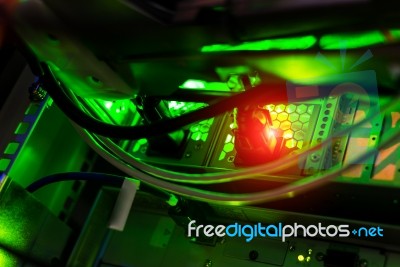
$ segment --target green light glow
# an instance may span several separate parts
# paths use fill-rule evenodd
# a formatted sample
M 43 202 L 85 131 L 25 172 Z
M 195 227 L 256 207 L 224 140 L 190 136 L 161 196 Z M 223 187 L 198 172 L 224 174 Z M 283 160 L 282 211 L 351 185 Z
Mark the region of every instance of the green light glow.
M 168 103 L 168 107 L 172 117 L 176 117 L 188 112 L 196 110 L 204 107 L 208 105 L 204 103 L 190 102 L 185 102 L 173 101 L 169 101 Z
M 313 36 L 308 36 L 296 37 L 277 39 L 265 40 L 259 41 L 245 42 L 239 45 L 219 44 L 208 45 L 201 48 L 201 52 L 205 53 L 212 52 L 235 51 L 252 51 L 275 50 L 300 50 L 307 49 L 311 47 L 316 43 L 317 39 Z
M 148 141 L 146 140 L 148 139 L 139 139 L 135 144 L 132 150 L 134 151 L 132 152 L 138 152 L 142 146 L 146 145 Z
M 272 57 L 263 59 L 250 59 L 247 61 L 250 65 L 254 66 L 264 72 L 273 74 L 285 80 L 293 82 L 299 81 L 297 82 L 304 84 L 314 84 L 318 83 L 317 79 L 321 77 L 335 75 L 343 72 L 342 67 L 342 62 L 339 54 L 332 56 L 326 56 L 326 59 L 330 62 L 331 66 L 327 65 L 320 61 L 314 56 L 301 55 Z M 346 55 L 346 62 L 356 62 L 357 58 L 351 55 Z
M 16 258 L 10 254 L 5 251 L 0 249 L 0 266 L 4 266 L 11 267 L 18 266 L 18 263 Z
M 400 39 L 400 29 L 393 29 L 389 30 L 389 32 L 392 37 L 392 38 L 396 39 Z
M 206 86 L 206 82 L 201 80 L 194 80 L 190 79 L 186 81 L 178 88 L 191 89 L 204 89 Z
M 107 101 L 99 99 L 83 99 L 91 108 L 96 114 L 99 118 L 105 122 L 110 123 L 121 125 L 125 125 L 127 121 L 129 121 L 128 117 L 135 113 L 136 109 L 132 102 L 128 99 L 111 101 Z
M 297 260 L 300 262 L 304 262 L 305 258 L 303 255 L 298 255 Z
M 200 80 L 188 79 L 183 84 L 178 87 L 181 89 L 187 89 L 215 91 L 230 91 L 230 89 L 225 82 L 208 82 Z
M 214 121 L 214 118 L 210 118 L 210 119 L 198 122 L 191 125 L 189 130 L 191 131 L 190 138 L 194 141 L 201 141 L 206 142 L 207 140 L 209 131 Z M 168 101 L 168 107 L 170 112 L 173 117 L 176 117 L 188 112 L 196 110 L 208 105 L 204 103 L 188 102 Z
M 343 48 L 347 49 L 358 48 L 374 45 L 385 43 L 386 39 L 383 33 L 380 31 L 374 30 L 376 31 L 371 31 L 362 33 L 340 34 L 335 34 L 325 35 L 321 37 L 320 41 L 320 45 L 322 49 L 330 50 L 331 49 L 339 49 Z
M 113 102 L 111 101 L 104 101 L 104 106 L 108 109 L 110 110 L 113 104 Z

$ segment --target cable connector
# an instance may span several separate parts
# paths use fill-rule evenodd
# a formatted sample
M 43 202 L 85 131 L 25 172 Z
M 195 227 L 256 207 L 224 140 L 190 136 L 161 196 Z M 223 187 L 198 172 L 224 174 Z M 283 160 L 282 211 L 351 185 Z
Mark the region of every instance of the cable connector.
M 28 90 L 29 90 L 29 99 L 34 102 L 39 102 L 43 101 L 46 97 L 47 96 L 47 92 L 42 88 L 42 84 L 40 80 L 38 80 L 31 85 Z

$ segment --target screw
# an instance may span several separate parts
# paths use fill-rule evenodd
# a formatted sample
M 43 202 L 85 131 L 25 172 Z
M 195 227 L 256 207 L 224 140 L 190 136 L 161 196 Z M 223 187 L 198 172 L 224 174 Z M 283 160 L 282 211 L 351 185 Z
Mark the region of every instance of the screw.
M 189 152 L 185 154 L 186 159 L 187 158 L 191 157 L 191 153 Z
M 250 251 L 249 255 L 249 259 L 253 261 L 255 261 L 258 257 L 259 255 L 257 251 L 255 250 L 251 250 L 253 251 Z

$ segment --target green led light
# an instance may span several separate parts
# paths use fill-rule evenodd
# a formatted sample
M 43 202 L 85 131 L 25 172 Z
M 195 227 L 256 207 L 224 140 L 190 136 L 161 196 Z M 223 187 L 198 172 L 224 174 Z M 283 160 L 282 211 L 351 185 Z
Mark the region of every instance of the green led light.
M 386 39 L 384 35 L 381 31 L 374 30 L 376 31 L 371 31 L 362 33 L 340 34 L 331 34 L 322 36 L 320 40 L 320 47 L 327 50 L 332 49 L 339 49 L 344 48 L 348 49 L 364 47 L 374 45 L 385 43 Z
M 203 133 L 201 137 L 201 139 L 203 142 L 207 142 L 206 141 L 208 137 L 208 133 Z
M 220 44 L 216 44 L 204 46 L 201 48 L 201 52 L 205 53 L 212 52 L 235 51 L 252 51 L 275 50 L 302 50 L 307 49 L 311 47 L 315 44 L 317 40 L 314 36 L 303 36 L 301 37 L 296 37 L 277 39 L 247 42 L 238 45 Z
M 100 119 L 107 123 L 111 123 L 116 124 L 123 125 L 129 121 L 128 117 L 137 110 L 133 104 L 130 99 L 126 99 L 120 100 L 110 101 L 99 99 L 83 99 L 87 103 Z
M 283 136 L 282 136 L 285 140 L 285 147 L 291 149 L 296 148 L 302 148 L 303 144 L 303 140 L 305 137 L 304 129 L 304 125 L 308 125 L 312 113 L 314 109 L 314 105 L 310 105 L 300 104 L 301 105 L 290 104 L 289 105 L 279 104 L 275 105 L 272 104 L 264 106 L 264 108 L 270 111 L 272 122 L 272 129 L 279 129 L 283 131 Z
M 169 110 L 169 111 L 172 117 L 176 117 L 188 112 L 196 110 L 204 107 L 208 105 L 204 103 L 190 102 L 183 102 L 173 101 L 169 101 L 167 102 Z
M 305 258 L 303 255 L 298 255 L 297 260 L 300 262 L 304 262 Z

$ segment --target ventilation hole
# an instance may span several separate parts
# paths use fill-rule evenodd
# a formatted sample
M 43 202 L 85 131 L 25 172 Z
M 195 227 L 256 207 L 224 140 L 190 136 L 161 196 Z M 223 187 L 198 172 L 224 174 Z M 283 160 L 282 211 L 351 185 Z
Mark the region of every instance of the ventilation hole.
M 374 137 L 370 138 L 374 141 L 376 140 L 376 137 Z
M 369 167 L 367 166 L 366 165 L 365 170 L 369 170 Z
M 322 124 L 321 127 L 323 129 L 327 128 L 326 127 L 326 124 Z
M 329 110 L 325 110 L 324 114 L 327 115 L 331 114 L 330 113 L 330 111 Z
M 323 117 L 322 120 L 323 122 L 327 122 L 328 121 L 328 117 Z
M 330 104 L 329 102 L 326 106 L 326 108 L 331 108 L 332 106 L 331 102 Z
M 324 131 L 320 131 L 319 134 L 319 136 L 323 136 L 324 135 Z

